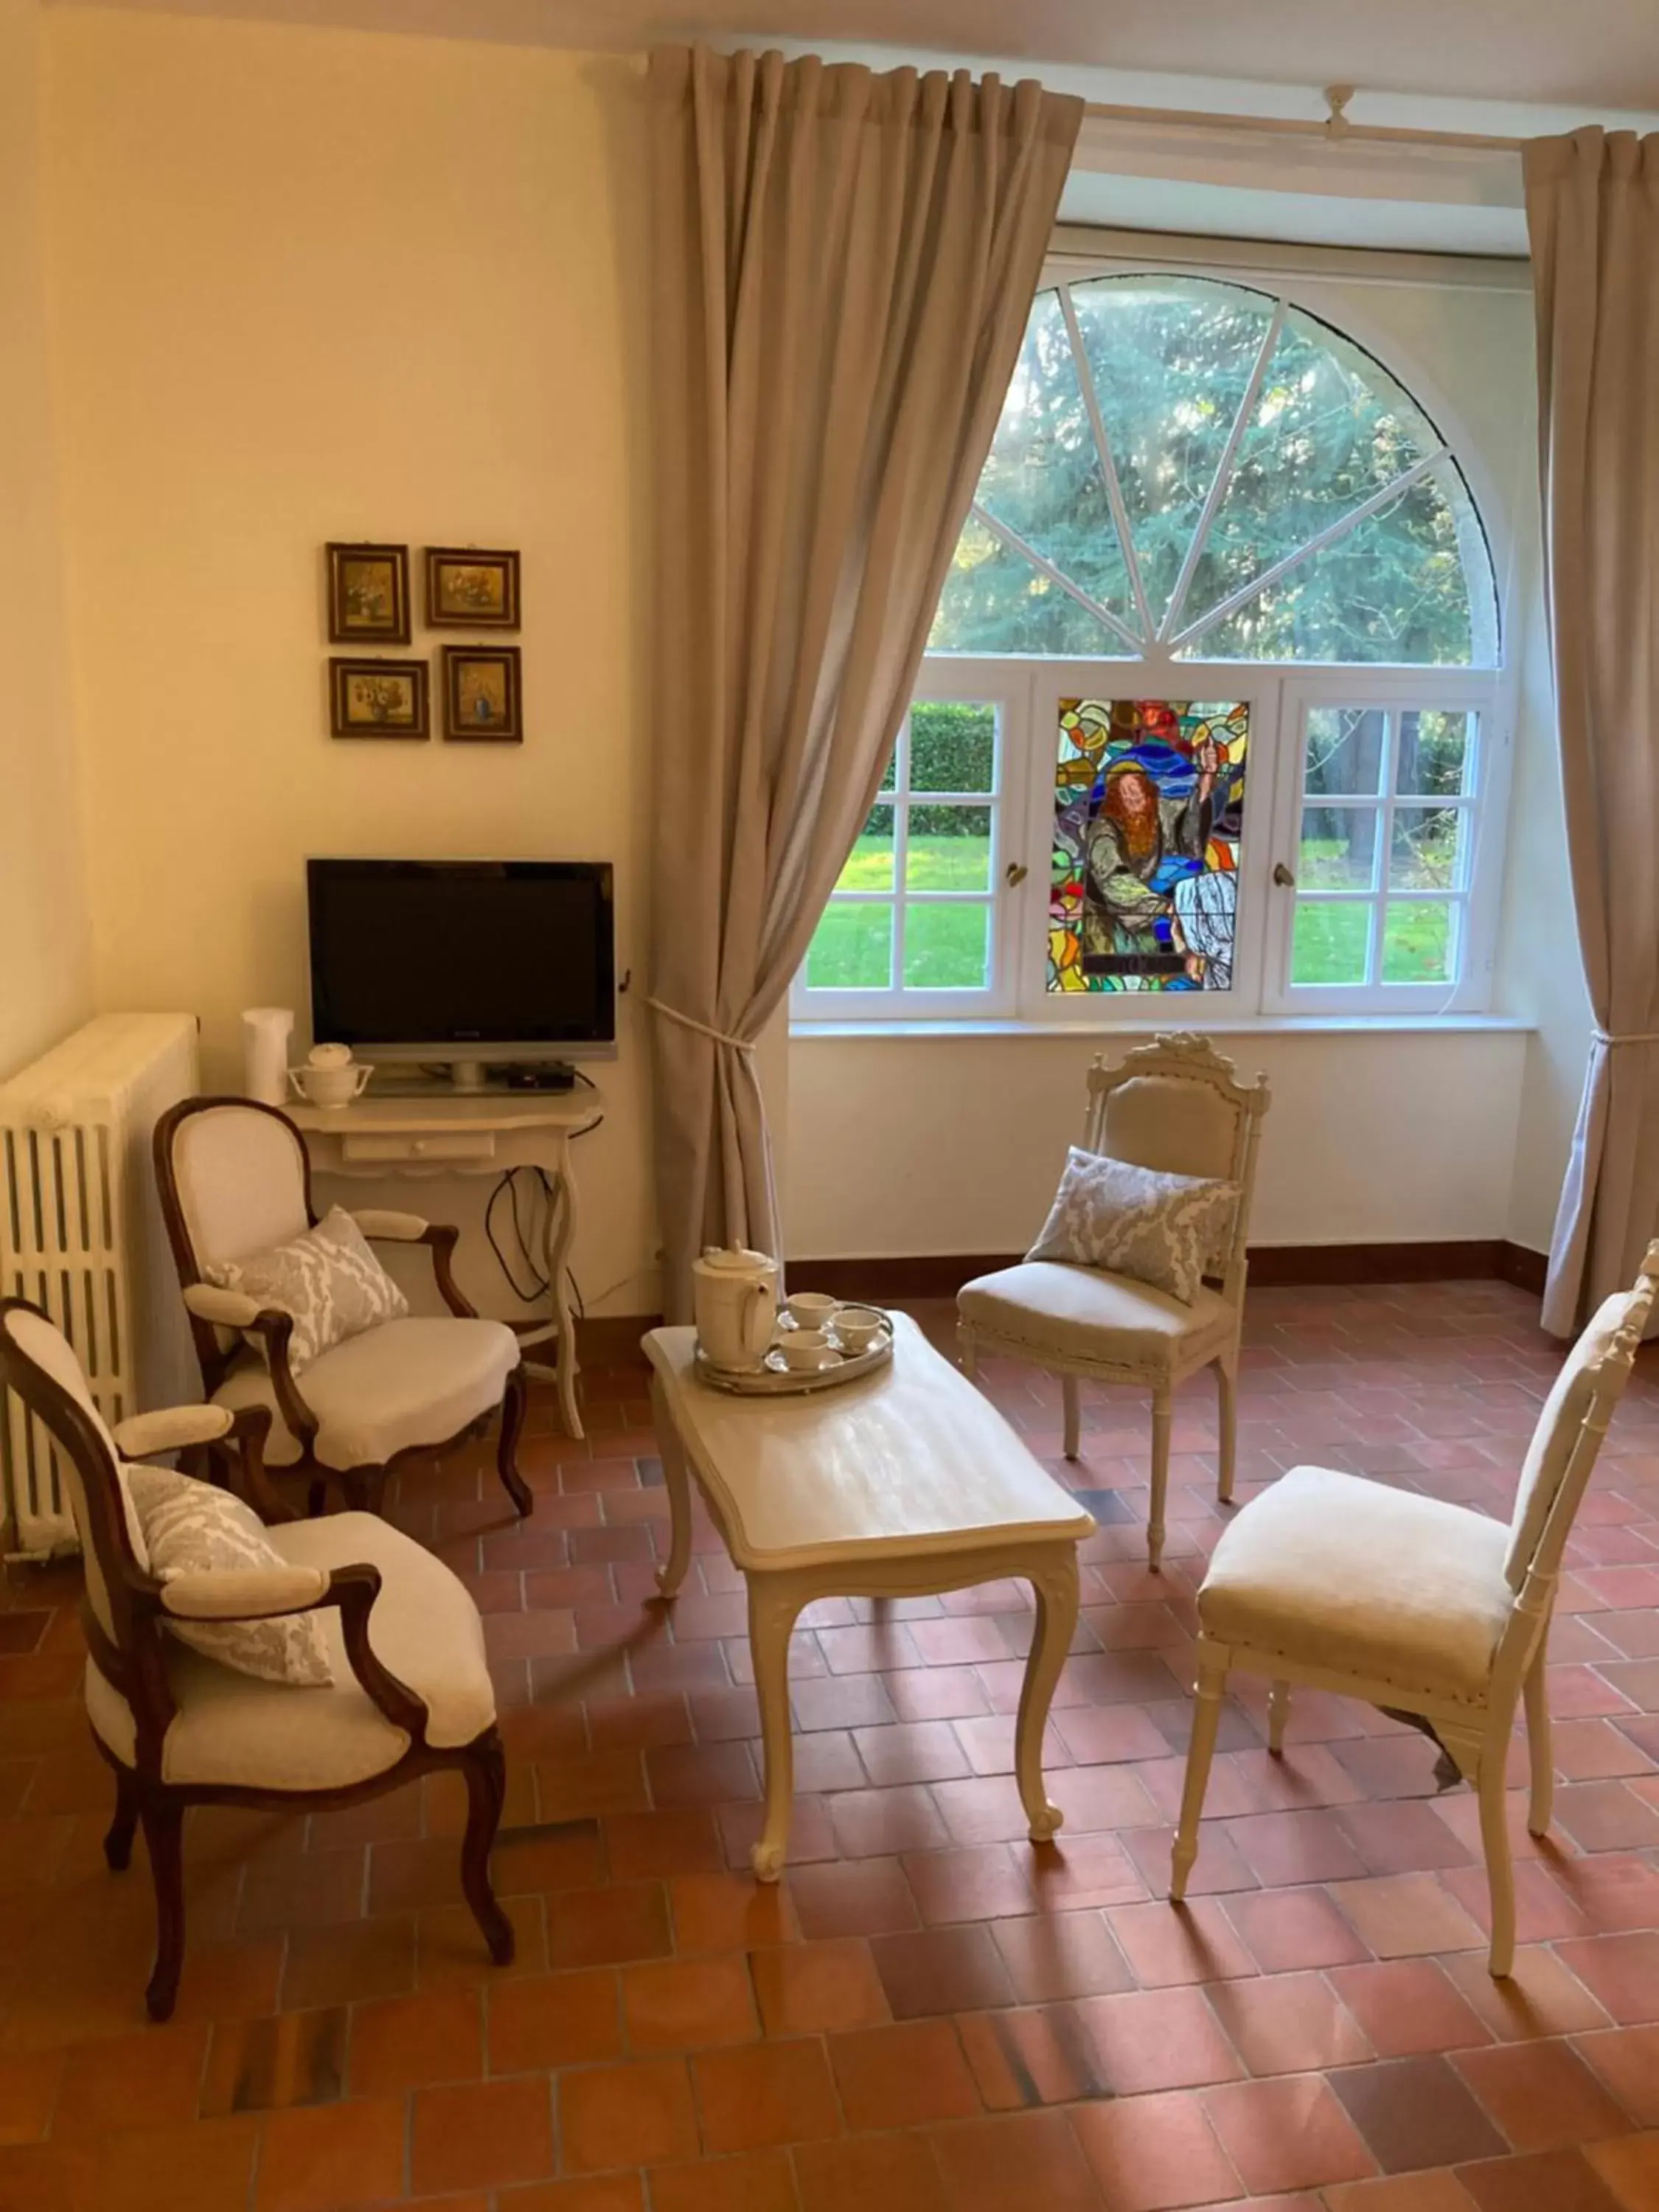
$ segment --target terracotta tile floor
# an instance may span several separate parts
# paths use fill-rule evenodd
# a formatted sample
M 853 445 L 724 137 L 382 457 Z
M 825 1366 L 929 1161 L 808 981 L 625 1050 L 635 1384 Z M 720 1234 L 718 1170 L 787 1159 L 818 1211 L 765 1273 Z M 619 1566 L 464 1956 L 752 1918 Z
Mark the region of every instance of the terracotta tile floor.
M 1659 1370 L 1641 1374 L 1612 1433 L 1575 1540 L 1553 1641 L 1559 1820 L 1545 1846 L 1517 1835 L 1522 1947 L 1515 1981 L 1495 1986 L 1483 1966 L 1485 1891 L 1470 1793 L 1436 1794 L 1424 1740 L 1356 1705 L 1300 1697 L 1284 1764 L 1268 1761 L 1255 1688 L 1228 1714 L 1190 1910 L 1163 1901 L 1183 1745 L 1193 1591 L 1218 1530 L 1208 1386 L 1181 1402 L 1166 1574 L 1143 1569 L 1146 1413 L 1128 1394 L 1092 1397 L 1081 1464 L 1063 1467 L 1056 1388 L 1005 1368 L 986 1387 L 1102 1523 L 1086 1550 L 1085 1613 L 1049 1734 L 1052 1790 L 1068 1820 L 1056 1847 L 1029 1847 L 1008 1769 L 1029 1611 L 1010 1586 L 897 1605 L 823 1604 L 797 1640 L 800 1786 L 792 1874 L 766 1892 L 743 1870 L 757 1822 L 758 1750 L 739 1582 L 705 1525 L 693 1579 L 671 1620 L 652 1598 L 666 1515 L 639 1369 L 587 1376 L 588 1443 L 570 1445 L 540 1405 L 526 1454 L 538 1512 L 519 1526 L 479 1453 L 406 1475 L 394 1513 L 465 1575 L 483 1608 L 513 1776 L 496 1877 L 520 1933 L 515 1968 L 492 1972 L 457 1895 L 458 1795 L 430 1787 L 330 1818 L 201 1815 L 189 1832 L 191 1934 L 177 2019 L 164 2029 L 141 2024 L 152 1913 L 144 1867 L 112 1879 L 99 1856 L 110 1786 L 84 1735 L 72 1569 L 14 1576 L 0 1604 L 0 2212 L 324 2212 L 416 2202 L 456 2212 L 1100 2212 L 1239 2203 L 1281 2212 L 1654 2212 L 1659 2206 Z M 1559 1358 L 1520 1292 L 1485 1284 L 1255 1294 L 1242 1405 L 1242 1495 L 1308 1458 L 1505 1513 L 1519 1453 Z M 947 1309 L 917 1309 L 948 1342 Z

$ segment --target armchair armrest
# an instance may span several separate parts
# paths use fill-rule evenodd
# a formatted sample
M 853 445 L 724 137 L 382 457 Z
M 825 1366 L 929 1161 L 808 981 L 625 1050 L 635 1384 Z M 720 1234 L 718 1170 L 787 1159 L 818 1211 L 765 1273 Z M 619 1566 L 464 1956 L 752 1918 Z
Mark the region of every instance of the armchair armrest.
M 319 1568 L 301 1565 L 230 1571 L 183 1571 L 161 1582 L 161 1603 L 163 1612 L 175 1618 L 201 1621 L 257 1620 L 315 1608 L 328 1587 L 329 1577 Z
M 261 1310 L 255 1300 L 246 1294 L 198 1282 L 183 1289 L 183 1300 L 188 1311 L 200 1320 L 218 1326 L 239 1330 L 251 1328 L 257 1323 Z
M 390 1209 L 361 1208 L 353 1210 L 351 1217 L 364 1237 L 369 1239 L 417 1243 L 424 1240 L 429 1225 L 423 1218 L 414 1214 Z
M 118 1452 L 125 1460 L 141 1460 L 167 1452 L 220 1441 L 230 1435 L 234 1418 L 228 1407 L 209 1404 L 197 1404 L 149 1411 L 116 1423 L 112 1432 Z

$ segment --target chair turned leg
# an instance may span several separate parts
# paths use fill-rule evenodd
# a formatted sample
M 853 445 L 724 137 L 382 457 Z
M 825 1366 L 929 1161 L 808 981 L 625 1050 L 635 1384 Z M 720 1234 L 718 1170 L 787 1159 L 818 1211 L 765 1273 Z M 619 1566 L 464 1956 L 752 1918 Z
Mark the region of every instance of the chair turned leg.
M 498 1474 L 520 1517 L 529 1516 L 533 1510 L 533 1494 L 517 1468 L 516 1450 L 527 1412 L 528 1382 L 522 1364 L 510 1375 L 502 1403 L 496 1461 Z
M 1061 1377 L 1063 1417 L 1063 1455 L 1068 1461 L 1076 1462 L 1080 1455 L 1080 1395 L 1078 1377 L 1068 1375 Z
M 1274 1679 L 1270 1686 L 1268 1710 L 1268 1747 L 1271 1755 L 1283 1757 L 1285 1730 L 1290 1711 L 1291 1686 L 1287 1681 Z
M 139 1806 L 135 1777 L 128 1768 L 116 1768 L 116 1805 L 112 1825 L 105 1838 L 103 1848 L 107 1864 L 112 1872 L 125 1872 L 130 1866 L 134 1839 L 139 1817 Z
M 1160 1386 L 1153 1396 L 1150 1505 L 1147 1536 L 1149 1568 L 1155 1572 L 1160 1571 L 1165 1534 L 1165 1522 L 1173 1405 L 1167 1386 Z
M 1490 1972 L 1494 1978 L 1506 1978 L 1512 1972 L 1515 1941 L 1516 1912 L 1512 1864 L 1506 1822 L 1505 1763 L 1507 1740 L 1489 1741 L 1483 1746 L 1477 1783 L 1480 1829 L 1490 1893 L 1491 1917 Z
M 464 1894 L 495 1965 L 511 1964 L 515 1950 L 514 1928 L 495 1898 L 490 1878 L 489 1862 L 507 1794 L 505 1751 L 494 1729 L 469 1747 L 464 1758 L 464 1768 L 469 1799 L 468 1820 L 462 1844 L 461 1875 Z
M 1194 1713 L 1185 1774 L 1179 1823 L 1172 1850 L 1170 1902 L 1182 1902 L 1189 1874 L 1198 1852 L 1200 1824 L 1218 1725 L 1220 1699 L 1226 1677 L 1224 1669 L 1214 1671 L 1204 1667 L 1196 1684 Z
M 165 2021 L 173 2014 L 181 1971 L 185 1937 L 185 1913 L 182 1850 L 183 1807 L 169 1796 L 145 1793 L 140 1796 L 138 1813 L 151 1865 L 157 1911 L 157 1942 L 155 1965 L 146 1993 L 146 2008 L 152 2021 Z
M 1528 1749 L 1530 1784 L 1527 1828 L 1536 1838 L 1548 1832 L 1553 1810 L 1553 1780 L 1552 1737 L 1546 1667 L 1546 1644 L 1541 1641 L 1524 1682 L 1524 1699 Z
M 1236 1408 L 1236 1353 L 1224 1356 L 1215 1364 L 1218 1395 L 1218 1500 L 1223 1503 L 1231 1503 L 1233 1496 L 1236 1462 L 1237 1421 Z

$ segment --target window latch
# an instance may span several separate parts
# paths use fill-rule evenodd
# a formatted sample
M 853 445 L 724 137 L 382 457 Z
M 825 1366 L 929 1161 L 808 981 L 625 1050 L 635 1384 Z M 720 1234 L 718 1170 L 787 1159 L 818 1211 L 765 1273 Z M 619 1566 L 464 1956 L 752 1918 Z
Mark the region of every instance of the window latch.
M 1273 872 L 1273 880 L 1275 885 L 1283 888 L 1295 888 L 1296 877 L 1292 870 L 1282 860 L 1275 864 Z
M 1005 872 L 1005 883 L 1008 888 L 1017 887 L 1028 876 L 1029 869 L 1024 863 L 1010 862 Z

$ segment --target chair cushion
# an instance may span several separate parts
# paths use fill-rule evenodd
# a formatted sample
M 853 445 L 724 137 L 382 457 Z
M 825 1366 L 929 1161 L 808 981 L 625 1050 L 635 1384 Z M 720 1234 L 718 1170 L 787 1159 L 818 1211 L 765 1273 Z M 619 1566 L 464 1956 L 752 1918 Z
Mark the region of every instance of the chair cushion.
M 290 1370 L 296 1376 L 335 1345 L 409 1313 L 408 1300 L 380 1262 L 358 1225 L 345 1210 L 336 1206 L 314 1226 L 290 1241 L 238 1260 L 208 1264 L 204 1270 L 210 1285 L 252 1298 L 259 1308 L 272 1308 L 289 1315 L 294 1322 L 287 1351 Z M 253 1348 L 262 1351 L 263 1340 L 253 1339 Z
M 1160 1172 L 1073 1146 L 1047 1221 L 1026 1258 L 1081 1263 L 1167 1292 L 1190 1307 L 1200 1285 L 1207 1266 L 1230 1236 L 1240 1194 L 1237 1183 Z
M 1243 1508 L 1221 1536 L 1197 1599 L 1201 1626 L 1208 1637 L 1301 1663 L 1474 1702 L 1484 1698 L 1495 1647 L 1510 1615 L 1513 1598 L 1504 1574 L 1507 1527 L 1470 1510 L 1334 1470 L 1296 1468 Z
M 1200 1286 L 1191 1305 L 1146 1285 L 1099 1269 L 1049 1261 L 1029 1261 L 976 1279 L 958 1291 L 958 1313 L 963 1321 L 1033 1359 L 1089 1360 L 1158 1372 L 1203 1361 L 1224 1346 L 1236 1323 L 1235 1310 L 1207 1286 Z
M 402 1757 L 410 1738 L 381 1716 L 352 1674 L 337 1607 L 318 1613 L 334 1676 L 331 1689 L 297 1689 L 241 1674 L 183 1648 L 169 1656 L 169 1677 L 179 1709 L 163 1744 L 162 1772 L 167 1781 L 301 1791 L 344 1787 L 385 1771 Z M 477 1607 L 454 1573 L 416 1543 L 373 1514 L 345 1513 L 269 1528 L 269 1540 L 286 1562 L 329 1570 L 365 1561 L 380 1567 L 384 1581 L 370 1616 L 370 1644 L 377 1657 L 428 1707 L 428 1742 L 448 1749 L 469 1743 L 494 1723 L 495 1702 Z M 88 1662 L 86 1698 L 94 1729 L 116 1758 L 131 1765 L 137 1756 L 132 1715 L 124 1699 Z
M 517 1340 L 505 1323 L 484 1319 L 409 1317 L 387 1322 L 337 1346 L 316 1359 L 301 1379 L 301 1393 L 319 1423 L 313 1454 L 320 1465 L 341 1470 L 385 1464 L 403 1450 L 445 1443 L 500 1402 L 520 1355 Z M 301 1453 L 277 1413 L 270 1379 L 262 1363 L 250 1358 L 233 1370 L 215 1395 L 215 1401 L 235 1410 L 249 1404 L 267 1407 L 274 1415 L 264 1456 L 272 1466 L 289 1464 Z
M 125 1469 L 129 1490 L 141 1522 L 149 1570 L 163 1584 L 204 1574 L 239 1575 L 284 1564 L 264 1525 L 243 1501 L 215 1486 L 166 1468 L 131 1466 Z M 169 1620 L 167 1627 L 179 1641 L 234 1669 L 270 1680 L 310 1687 L 326 1687 L 333 1679 L 318 1615 L 304 1613 L 260 1620 Z

